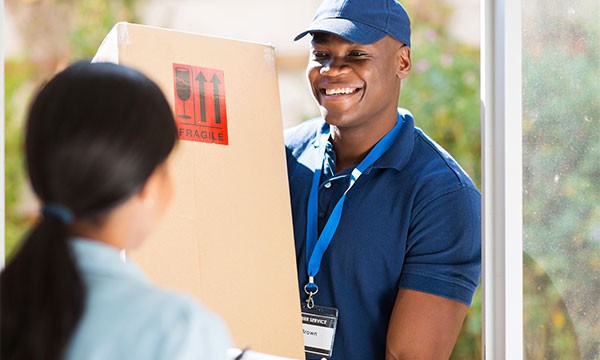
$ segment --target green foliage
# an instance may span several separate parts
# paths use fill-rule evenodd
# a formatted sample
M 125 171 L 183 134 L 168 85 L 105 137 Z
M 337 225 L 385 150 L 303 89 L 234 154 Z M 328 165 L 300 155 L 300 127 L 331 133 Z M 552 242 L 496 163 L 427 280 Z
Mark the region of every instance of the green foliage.
M 433 24 L 424 19 L 413 19 L 412 54 L 412 74 L 402 83 L 402 91 L 399 102 L 401 106 L 410 110 L 415 117 L 416 125 L 420 127 L 454 156 L 478 186 L 481 178 L 480 165 L 480 115 L 479 80 L 479 49 L 462 43 L 450 36 L 448 31 L 438 30 L 441 24 L 437 23 Z
M 5 66 L 5 94 L 6 98 L 5 105 L 5 200 L 6 211 L 5 226 L 5 253 L 10 256 L 23 236 L 28 222 L 18 211 L 20 197 L 22 186 L 25 182 L 24 169 L 22 153 L 22 122 L 19 120 L 24 102 L 20 102 L 17 94 L 32 76 L 35 71 L 31 65 L 21 61 L 6 61 Z
M 573 322 L 564 303 L 561 295 L 556 286 L 543 268 L 530 256 L 525 253 L 524 258 L 524 311 L 525 354 L 527 359 L 581 359 Z
M 74 59 L 90 57 L 94 55 L 98 47 L 110 29 L 116 22 L 121 21 L 137 22 L 137 18 L 135 15 L 136 0 L 103 1 L 97 0 L 81 0 L 77 1 L 66 1 L 77 5 L 74 12 L 73 19 L 73 28 L 69 35 L 72 53 L 71 55 Z

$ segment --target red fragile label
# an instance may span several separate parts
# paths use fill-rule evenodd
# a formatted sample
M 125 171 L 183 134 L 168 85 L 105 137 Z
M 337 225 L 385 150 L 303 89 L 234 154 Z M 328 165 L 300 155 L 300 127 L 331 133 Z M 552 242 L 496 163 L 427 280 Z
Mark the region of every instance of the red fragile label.
M 224 75 L 223 71 L 219 70 L 180 64 L 173 64 L 173 78 L 175 101 L 175 118 L 180 139 L 184 140 L 228 145 L 226 102 Z

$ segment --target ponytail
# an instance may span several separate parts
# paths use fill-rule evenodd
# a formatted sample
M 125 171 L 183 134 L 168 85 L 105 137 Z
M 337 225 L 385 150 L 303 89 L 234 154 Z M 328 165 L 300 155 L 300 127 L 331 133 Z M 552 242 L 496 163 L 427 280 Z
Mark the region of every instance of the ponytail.
M 62 359 L 67 345 L 83 311 L 85 289 L 67 242 L 67 225 L 59 217 L 45 216 L 38 225 L 33 228 L 12 260 L 0 276 L 1 333 L 0 356 L 3 360 L 22 359 Z

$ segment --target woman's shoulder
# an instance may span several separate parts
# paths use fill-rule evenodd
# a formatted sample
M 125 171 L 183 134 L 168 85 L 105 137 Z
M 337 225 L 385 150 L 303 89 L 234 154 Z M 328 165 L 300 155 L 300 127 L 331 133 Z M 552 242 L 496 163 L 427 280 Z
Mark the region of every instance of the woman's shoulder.
M 116 359 L 134 358 L 155 359 L 179 359 L 198 358 L 199 354 L 208 359 L 224 359 L 226 350 L 233 345 L 226 325 L 220 317 L 186 294 L 162 289 L 147 283 L 131 283 L 129 287 L 121 287 L 111 294 L 96 294 L 89 297 L 84 314 L 71 348 L 70 359 L 77 359 L 79 355 L 86 354 L 86 358 L 95 359 L 109 358 Z
M 197 337 L 195 341 L 199 342 L 211 334 L 219 334 L 228 339 L 229 335 L 224 321 L 216 314 L 190 295 L 180 292 L 157 287 L 150 283 L 140 283 L 135 286 L 131 286 L 128 294 L 124 294 L 123 302 L 128 302 L 124 310 L 130 312 L 132 317 L 131 321 L 140 327 L 136 330 L 141 332 L 153 329 L 153 336 L 169 338 L 176 342 L 178 337 L 182 339 Z

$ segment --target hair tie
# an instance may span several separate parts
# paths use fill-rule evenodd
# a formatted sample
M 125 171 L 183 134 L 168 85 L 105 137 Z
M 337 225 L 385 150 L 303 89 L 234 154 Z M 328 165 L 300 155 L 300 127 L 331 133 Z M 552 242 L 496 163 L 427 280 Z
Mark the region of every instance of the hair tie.
M 43 205 L 41 213 L 46 217 L 53 217 L 61 221 L 63 224 L 68 225 L 73 222 L 75 217 L 72 211 L 67 207 L 61 204 L 48 202 Z

